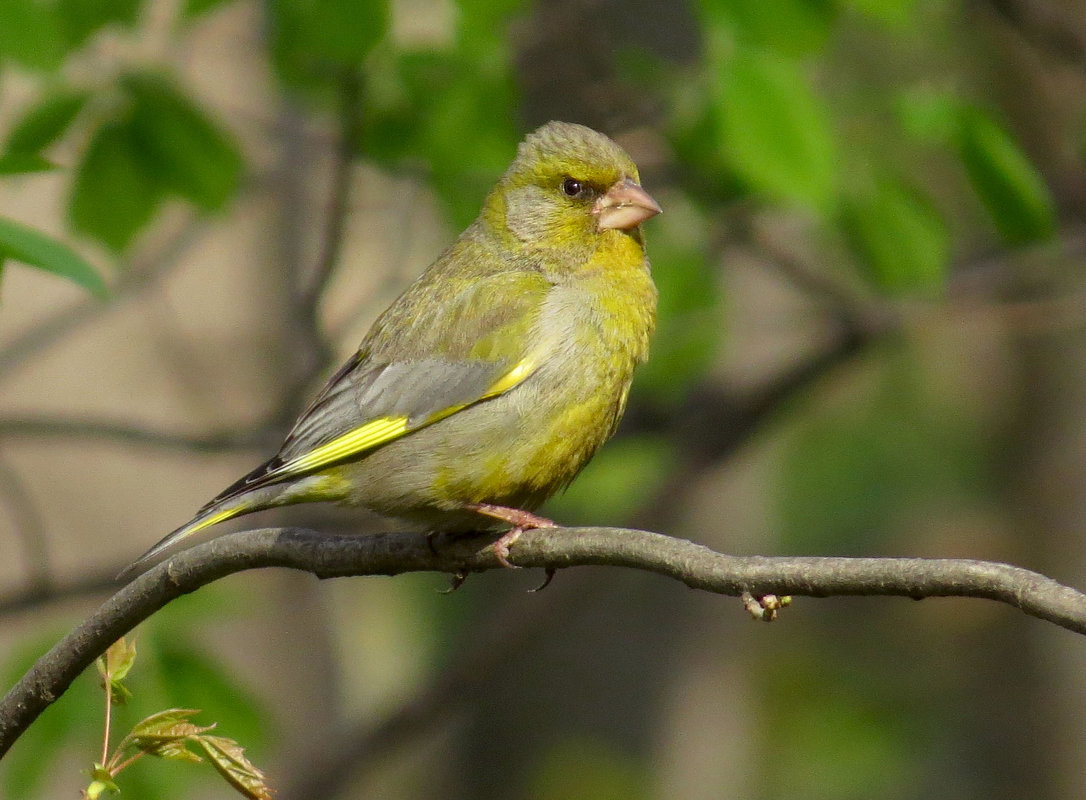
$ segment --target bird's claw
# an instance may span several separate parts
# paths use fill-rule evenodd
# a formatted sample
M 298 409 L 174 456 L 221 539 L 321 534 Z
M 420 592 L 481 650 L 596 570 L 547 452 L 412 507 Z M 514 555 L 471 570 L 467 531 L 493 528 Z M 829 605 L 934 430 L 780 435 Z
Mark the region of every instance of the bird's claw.
M 556 573 L 556 569 L 552 567 L 548 567 L 545 571 L 545 579 L 540 585 L 532 589 L 528 590 L 531 593 L 539 592 L 548 587 Z
M 467 573 L 461 570 L 459 570 L 451 575 L 450 584 L 447 588 L 439 591 L 442 594 L 451 594 L 460 588 L 464 583 L 466 581 Z
M 428 548 L 433 556 L 439 555 L 435 541 L 440 534 L 438 531 L 430 531 L 425 534 Z

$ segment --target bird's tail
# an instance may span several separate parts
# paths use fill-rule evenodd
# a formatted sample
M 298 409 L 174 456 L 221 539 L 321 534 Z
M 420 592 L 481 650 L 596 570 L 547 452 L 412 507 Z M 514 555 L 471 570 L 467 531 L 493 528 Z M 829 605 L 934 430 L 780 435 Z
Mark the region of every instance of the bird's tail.
M 209 527 L 239 516 L 280 505 L 281 487 L 267 486 L 256 490 L 229 495 L 225 493 L 201 509 L 192 520 L 168 534 L 122 571 L 117 578 L 123 578 L 142 568 L 148 563 L 179 542 Z

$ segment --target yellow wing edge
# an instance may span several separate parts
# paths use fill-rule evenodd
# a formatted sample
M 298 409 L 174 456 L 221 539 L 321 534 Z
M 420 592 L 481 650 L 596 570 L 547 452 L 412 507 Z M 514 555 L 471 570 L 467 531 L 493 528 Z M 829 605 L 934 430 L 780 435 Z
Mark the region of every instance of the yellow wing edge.
M 269 477 L 313 472 L 331 464 L 348 459 L 396 439 L 409 431 L 409 416 L 400 415 L 382 417 L 366 423 L 316 448 L 281 465 Z M 524 359 L 493 383 L 475 402 L 495 397 L 510 390 L 527 378 L 537 368 L 534 359 Z M 440 410 L 410 430 L 431 424 L 473 404 L 467 403 Z M 210 525 L 234 515 L 229 515 L 205 524 Z

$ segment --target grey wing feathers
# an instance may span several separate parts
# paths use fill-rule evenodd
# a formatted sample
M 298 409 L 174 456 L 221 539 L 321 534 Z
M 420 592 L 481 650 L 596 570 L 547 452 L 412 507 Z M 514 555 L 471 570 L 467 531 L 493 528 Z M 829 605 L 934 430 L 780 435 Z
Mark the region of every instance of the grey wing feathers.
M 356 363 L 353 369 L 340 375 L 297 422 L 280 451 L 278 460 L 288 461 L 372 420 L 387 416 L 407 416 L 409 429 L 417 427 L 439 412 L 477 401 L 513 364 L 478 361 L 451 362 L 439 359 L 424 359 L 415 361 L 387 364 Z

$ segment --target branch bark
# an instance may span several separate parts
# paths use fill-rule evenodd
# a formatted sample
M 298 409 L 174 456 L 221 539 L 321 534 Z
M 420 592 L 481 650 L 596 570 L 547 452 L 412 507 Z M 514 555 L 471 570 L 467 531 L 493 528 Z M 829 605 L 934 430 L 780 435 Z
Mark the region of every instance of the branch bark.
M 617 528 L 556 528 L 526 531 L 514 545 L 511 559 L 517 566 L 556 569 L 588 565 L 622 566 L 662 574 L 694 588 L 722 594 L 833 596 L 976 597 L 999 601 L 1078 633 L 1086 634 L 1086 595 L 1035 572 L 1002 563 L 956 559 L 729 556 L 690 542 L 651 532 Z M 0 755 L 114 641 L 175 598 L 229 574 L 255 568 L 284 567 L 309 571 L 321 578 L 361 575 L 390 575 L 419 571 L 454 573 L 480 572 L 500 567 L 486 539 L 441 537 L 432 549 L 424 534 L 404 533 L 334 536 L 297 528 L 268 528 L 232 534 L 186 550 L 154 567 L 120 590 L 37 662 L 0 702 Z

